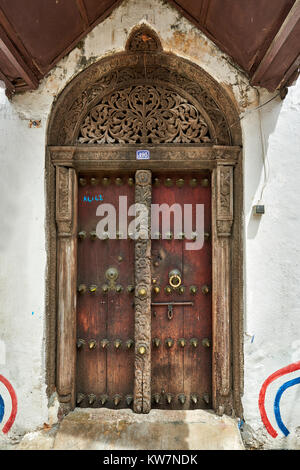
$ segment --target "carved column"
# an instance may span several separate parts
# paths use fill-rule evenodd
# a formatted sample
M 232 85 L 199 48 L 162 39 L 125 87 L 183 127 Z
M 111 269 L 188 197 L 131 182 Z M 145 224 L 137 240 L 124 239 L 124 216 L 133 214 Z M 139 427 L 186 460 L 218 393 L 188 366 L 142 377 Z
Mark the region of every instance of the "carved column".
M 148 413 L 151 408 L 151 226 L 151 198 L 152 192 L 151 175 L 151 171 L 145 170 L 137 170 L 135 177 L 135 204 L 142 204 L 148 209 L 148 213 L 144 214 L 146 219 L 143 224 L 146 228 L 145 236 L 140 236 L 135 245 L 135 348 L 135 371 L 134 394 L 134 411 L 138 413 Z
M 213 385 L 214 407 L 219 414 L 227 413 L 231 413 L 231 334 L 230 330 L 231 304 L 231 235 L 233 220 L 233 163 L 218 162 L 213 176 L 214 186 L 213 190 L 215 227 L 214 232 L 213 255 L 213 367 L 215 371 Z
M 56 383 L 58 396 L 61 404 L 60 415 L 64 415 L 75 406 L 75 394 L 76 346 L 76 295 L 77 239 L 77 181 L 75 169 L 56 166 L 56 217 L 58 241 L 57 262 L 57 379 Z

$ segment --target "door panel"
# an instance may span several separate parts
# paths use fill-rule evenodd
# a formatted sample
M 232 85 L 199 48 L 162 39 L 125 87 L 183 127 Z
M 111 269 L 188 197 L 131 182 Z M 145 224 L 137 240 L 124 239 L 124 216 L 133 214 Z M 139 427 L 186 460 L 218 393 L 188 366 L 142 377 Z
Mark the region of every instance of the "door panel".
M 211 199 L 210 176 L 208 172 L 178 173 L 167 174 L 159 173 L 152 174 L 152 204 L 180 204 L 181 208 L 186 204 L 192 204 L 194 225 L 196 218 L 196 203 L 204 205 L 204 229 L 207 234 L 202 250 L 187 250 L 185 239 L 151 239 L 152 280 L 152 337 L 151 370 L 152 407 L 164 409 L 182 409 L 211 408 L 211 267 Z M 79 234 L 78 245 L 77 349 L 77 407 L 92 407 L 125 408 L 131 406 L 134 386 L 134 277 L 135 242 L 129 238 L 101 240 L 94 234 L 100 218 L 95 212 L 100 204 L 110 203 L 115 209 L 118 222 L 119 210 L 119 196 L 127 196 L 127 207 L 135 203 L 134 173 L 79 174 L 78 229 Z M 183 283 L 171 288 L 169 274 L 174 269 L 178 270 Z M 172 216 L 170 230 L 174 234 L 174 220 Z M 159 232 L 163 231 L 161 214 Z M 208 286 L 208 292 L 202 290 L 203 286 Z M 194 285 L 196 293 L 190 291 Z
M 119 196 L 128 196 L 128 206 L 134 203 L 134 188 L 130 179 L 130 186 L 127 181 L 132 175 L 126 174 L 108 175 L 100 174 L 94 175 L 79 175 L 79 182 L 85 180 L 84 186 L 79 184 L 78 220 L 79 232 L 86 231 L 86 237 L 78 240 L 78 286 L 82 285 L 86 286 L 86 292 L 78 293 L 77 310 L 77 338 L 85 343 L 77 348 L 77 405 L 82 407 L 91 406 L 95 407 L 99 406 L 125 408 L 131 403 L 125 399 L 133 394 L 134 360 L 134 348 L 126 346 L 127 340 L 134 340 L 134 319 L 133 292 L 128 292 L 128 285 L 134 285 L 134 242 L 130 239 L 118 239 L 101 240 L 97 238 L 93 240 L 90 236 L 90 232 L 95 231 L 100 217 L 96 216 L 96 208 L 102 203 L 111 203 L 116 210 L 117 220 L 119 215 Z M 108 279 L 105 274 L 109 268 L 113 268 L 118 274 L 117 278 Z M 96 292 L 92 293 L 88 290 L 94 284 L 97 288 Z M 122 185 L 116 185 L 116 178 L 122 177 Z M 95 347 L 91 348 L 89 343 L 92 339 L 96 341 Z M 110 184 L 103 184 L 103 178 L 108 177 Z M 107 293 L 102 290 L 103 284 L 109 287 Z M 91 184 L 91 177 L 97 179 L 96 184 Z M 118 293 L 118 285 L 122 286 L 122 291 Z M 95 200 L 101 197 L 102 202 Z M 103 340 L 110 341 L 107 345 Z
M 152 397 L 153 407 L 173 409 L 206 408 L 210 407 L 211 385 L 211 245 L 210 236 L 206 235 L 202 250 L 187 250 L 185 246 L 186 240 L 173 239 L 169 240 L 152 240 L 152 299 L 152 303 L 169 302 L 193 302 L 193 306 L 187 305 L 173 306 L 173 319 L 168 318 L 168 307 L 164 305 L 153 305 L 152 310 Z M 184 204 L 193 204 L 193 220 L 195 224 L 196 203 L 204 205 L 204 212 L 205 232 L 210 235 L 211 229 L 211 201 L 210 174 L 181 174 L 171 174 L 172 184 L 169 180 L 165 186 L 167 175 L 153 175 L 152 204 L 168 204 L 179 203 L 183 209 Z M 182 283 L 180 287 L 171 289 L 171 293 L 167 294 L 165 290 L 169 285 L 169 271 L 176 269 L 182 274 Z M 195 286 L 198 290 L 194 296 L 190 291 L 191 286 Z M 174 234 L 174 220 L 171 216 L 171 230 Z M 202 291 L 203 286 L 208 286 L 209 292 L 205 294 Z M 190 186 L 191 180 L 198 180 L 195 187 Z M 170 348 L 166 342 L 169 337 L 173 343 Z M 159 294 L 155 294 L 155 286 L 160 288 Z M 160 345 L 156 347 L 156 339 L 160 340 Z M 194 347 L 191 342 L 194 338 L 196 342 Z M 180 293 L 183 287 L 185 292 Z

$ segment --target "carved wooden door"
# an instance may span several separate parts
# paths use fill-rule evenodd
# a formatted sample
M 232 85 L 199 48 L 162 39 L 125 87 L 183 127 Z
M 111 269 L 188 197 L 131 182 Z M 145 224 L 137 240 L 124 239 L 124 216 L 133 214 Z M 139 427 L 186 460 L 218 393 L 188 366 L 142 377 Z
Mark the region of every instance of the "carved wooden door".
M 167 409 L 211 408 L 211 241 L 211 191 L 209 174 L 182 174 L 167 175 L 153 174 L 152 204 L 164 204 L 160 217 L 160 234 L 166 239 L 152 239 L 152 334 L 151 383 L 152 407 Z M 163 234 L 162 218 L 173 204 L 181 208 L 182 225 L 184 230 L 184 205 L 192 205 L 192 229 L 195 237 L 197 228 L 201 232 L 202 226 L 196 227 L 196 204 L 203 204 L 204 214 L 204 243 L 202 249 L 192 250 L 193 242 L 187 243 L 187 233 L 179 233 L 175 221 L 175 216 L 171 216 L 170 233 Z
M 134 175 L 117 173 L 119 174 L 87 174 L 79 175 L 78 208 L 78 270 L 77 327 L 77 406 L 92 407 L 124 408 L 132 405 L 134 370 L 134 241 L 120 232 L 117 225 L 116 239 L 98 238 L 96 231 L 97 224 L 101 218 L 96 213 L 97 207 L 110 204 L 116 215 L 117 224 L 122 204 L 119 209 L 119 196 L 127 197 L 128 206 L 134 203 Z
M 85 407 L 127 408 L 132 406 L 134 394 L 145 394 L 145 401 L 149 400 L 149 388 L 139 383 L 137 393 L 133 382 L 140 380 L 141 375 L 150 373 L 150 398 L 152 407 L 164 409 L 183 409 L 210 408 L 211 384 L 211 195 L 210 173 L 152 174 L 152 192 L 150 185 L 145 194 L 151 193 L 152 207 L 159 207 L 159 218 L 154 220 L 153 213 L 148 227 L 151 238 L 148 245 L 151 249 L 151 276 L 141 277 L 140 267 L 145 265 L 144 259 L 137 259 L 137 247 L 141 241 L 135 242 L 130 236 L 130 216 L 125 226 L 120 223 L 120 215 L 128 214 L 128 209 L 136 202 L 143 202 L 143 179 L 140 188 L 135 188 L 135 174 L 118 172 L 118 174 L 108 173 L 79 174 L 78 228 L 77 363 L 76 406 Z M 145 330 L 146 326 L 137 316 L 143 314 L 144 299 L 138 299 L 139 290 L 135 283 L 139 281 L 150 284 L 142 288 L 147 292 L 151 292 L 151 338 Z M 194 233 L 204 228 L 204 243 L 201 249 L 189 249 L 196 241 L 186 239 L 185 226 L 185 205 L 192 206 L 192 229 Z M 99 220 L 103 220 L 110 210 L 115 211 L 116 239 L 99 230 Z M 171 209 L 170 226 L 166 228 L 162 220 L 168 221 L 168 212 L 173 204 L 179 205 L 182 231 L 179 235 Z M 201 204 L 204 209 L 204 227 L 196 225 L 196 204 Z M 136 350 L 143 340 L 150 337 L 150 344 L 145 344 L 147 354 L 140 356 Z

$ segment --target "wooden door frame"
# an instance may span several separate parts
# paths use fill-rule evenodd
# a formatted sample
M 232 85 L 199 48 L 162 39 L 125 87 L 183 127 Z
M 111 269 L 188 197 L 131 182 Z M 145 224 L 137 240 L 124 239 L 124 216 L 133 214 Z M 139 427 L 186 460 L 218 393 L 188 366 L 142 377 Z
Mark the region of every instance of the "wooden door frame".
M 104 146 L 90 145 L 48 146 L 51 179 L 55 187 L 55 223 L 57 227 L 57 239 L 56 252 L 57 256 L 56 279 L 57 284 L 56 349 L 56 388 L 61 406 L 60 414 L 64 414 L 75 407 L 76 357 L 76 306 L 77 274 L 77 175 L 79 171 L 120 170 L 182 170 L 210 170 L 212 174 L 212 328 L 212 408 L 219 414 L 241 414 L 240 400 L 241 384 L 241 359 L 240 308 L 242 304 L 241 273 L 241 162 L 241 148 L 237 146 L 197 145 L 193 144 L 183 145 L 147 145 L 152 159 L 145 161 L 136 161 L 136 150 L 142 146 L 132 145 L 108 145 Z M 136 308 L 136 324 L 144 326 L 137 326 L 135 334 L 136 343 L 134 407 L 135 412 L 149 412 L 151 407 L 151 391 L 150 387 L 151 369 L 151 333 L 149 315 L 149 305 L 150 291 L 147 299 L 143 299 L 142 306 L 147 308 Z M 141 340 L 146 345 L 147 353 L 142 356 L 137 352 Z M 150 183 L 141 178 L 136 182 L 145 188 Z M 135 292 L 136 304 L 141 306 L 137 287 Z M 146 321 L 148 327 L 146 335 L 143 329 Z M 141 278 L 149 276 L 150 271 L 142 274 Z M 52 197 L 50 203 L 54 210 L 54 201 Z M 140 398 L 143 389 L 144 400 Z M 234 281 L 236 289 L 232 290 Z M 138 256 L 136 251 L 136 266 Z

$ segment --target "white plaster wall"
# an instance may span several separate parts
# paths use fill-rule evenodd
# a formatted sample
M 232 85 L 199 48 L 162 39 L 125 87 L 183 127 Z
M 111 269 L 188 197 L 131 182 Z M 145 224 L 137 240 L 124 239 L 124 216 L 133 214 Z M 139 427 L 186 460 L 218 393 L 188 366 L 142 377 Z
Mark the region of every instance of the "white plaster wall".
M 296 385 L 285 391 L 282 397 L 280 407 L 282 420 L 291 434 L 285 438 L 276 423 L 273 407 L 277 391 L 284 382 L 300 376 L 300 370 L 283 376 L 275 381 L 268 387 L 266 395 L 266 413 L 273 427 L 278 433 L 276 439 L 270 437 L 265 431 L 259 418 L 257 405 L 259 389 L 266 378 L 278 370 L 300 360 L 300 306 L 299 302 L 300 284 L 300 249 L 299 245 L 300 231 L 300 220 L 299 213 L 300 191 L 299 181 L 300 173 L 300 79 L 296 85 L 289 88 L 289 92 L 283 103 L 279 98 L 261 109 L 262 130 L 265 152 L 266 176 L 262 164 L 262 148 L 256 140 L 254 131 L 250 136 L 244 135 L 245 141 L 245 268 L 246 301 L 245 316 L 245 392 L 243 402 L 246 421 L 257 431 L 261 439 L 267 438 L 266 446 L 282 448 L 300 448 L 300 385 Z M 266 214 L 262 217 L 252 216 L 251 207 L 261 199 L 266 208 Z M 246 144 L 250 139 L 251 145 Z
M 245 387 L 243 399 L 246 438 L 256 439 L 270 447 L 300 446 L 296 441 L 296 429 L 300 424 L 300 412 L 296 405 L 299 400 L 300 387 L 287 390 L 282 399 L 282 416 L 292 435 L 287 438 L 270 438 L 261 421 L 258 406 L 258 394 L 263 381 L 276 370 L 300 359 L 299 320 L 299 246 L 300 223 L 298 203 L 300 194 L 300 186 L 298 182 L 299 166 L 300 83 L 291 89 L 284 103 L 278 97 L 259 111 L 255 107 L 273 97 L 262 89 L 260 99 L 256 90 L 250 87 L 247 79 L 218 48 L 174 9 L 161 0 L 127 0 L 86 37 L 82 45 L 63 59 L 41 83 L 38 90 L 15 96 L 11 102 L 0 92 L 0 126 L 1 192 L 0 287 L 1 291 L 0 304 L 0 373 L 12 382 L 18 397 L 19 408 L 15 423 L 8 437 L 14 437 L 37 428 L 53 418 L 53 410 L 49 414 L 45 386 L 44 342 L 45 312 L 45 271 L 46 267 L 44 163 L 47 125 L 53 101 L 71 79 L 88 65 L 109 54 L 123 50 L 130 31 L 137 23 L 146 22 L 159 34 L 164 49 L 197 63 L 225 87 L 235 100 L 241 116 L 244 144 L 245 214 Z M 258 202 L 264 185 L 262 201 L 266 206 L 266 214 L 256 220 L 251 213 L 253 204 Z M 274 396 L 280 382 L 267 392 L 266 405 L 271 421 Z M 41 128 L 29 128 L 29 119 L 41 119 Z M 264 141 L 267 176 L 265 182 L 262 147 Z M 4 422 L 10 412 L 8 404 Z M 3 398 L 6 393 L 0 388 Z M 5 438 L 0 431 L 0 440 Z M 274 427 L 278 430 L 273 418 Z

